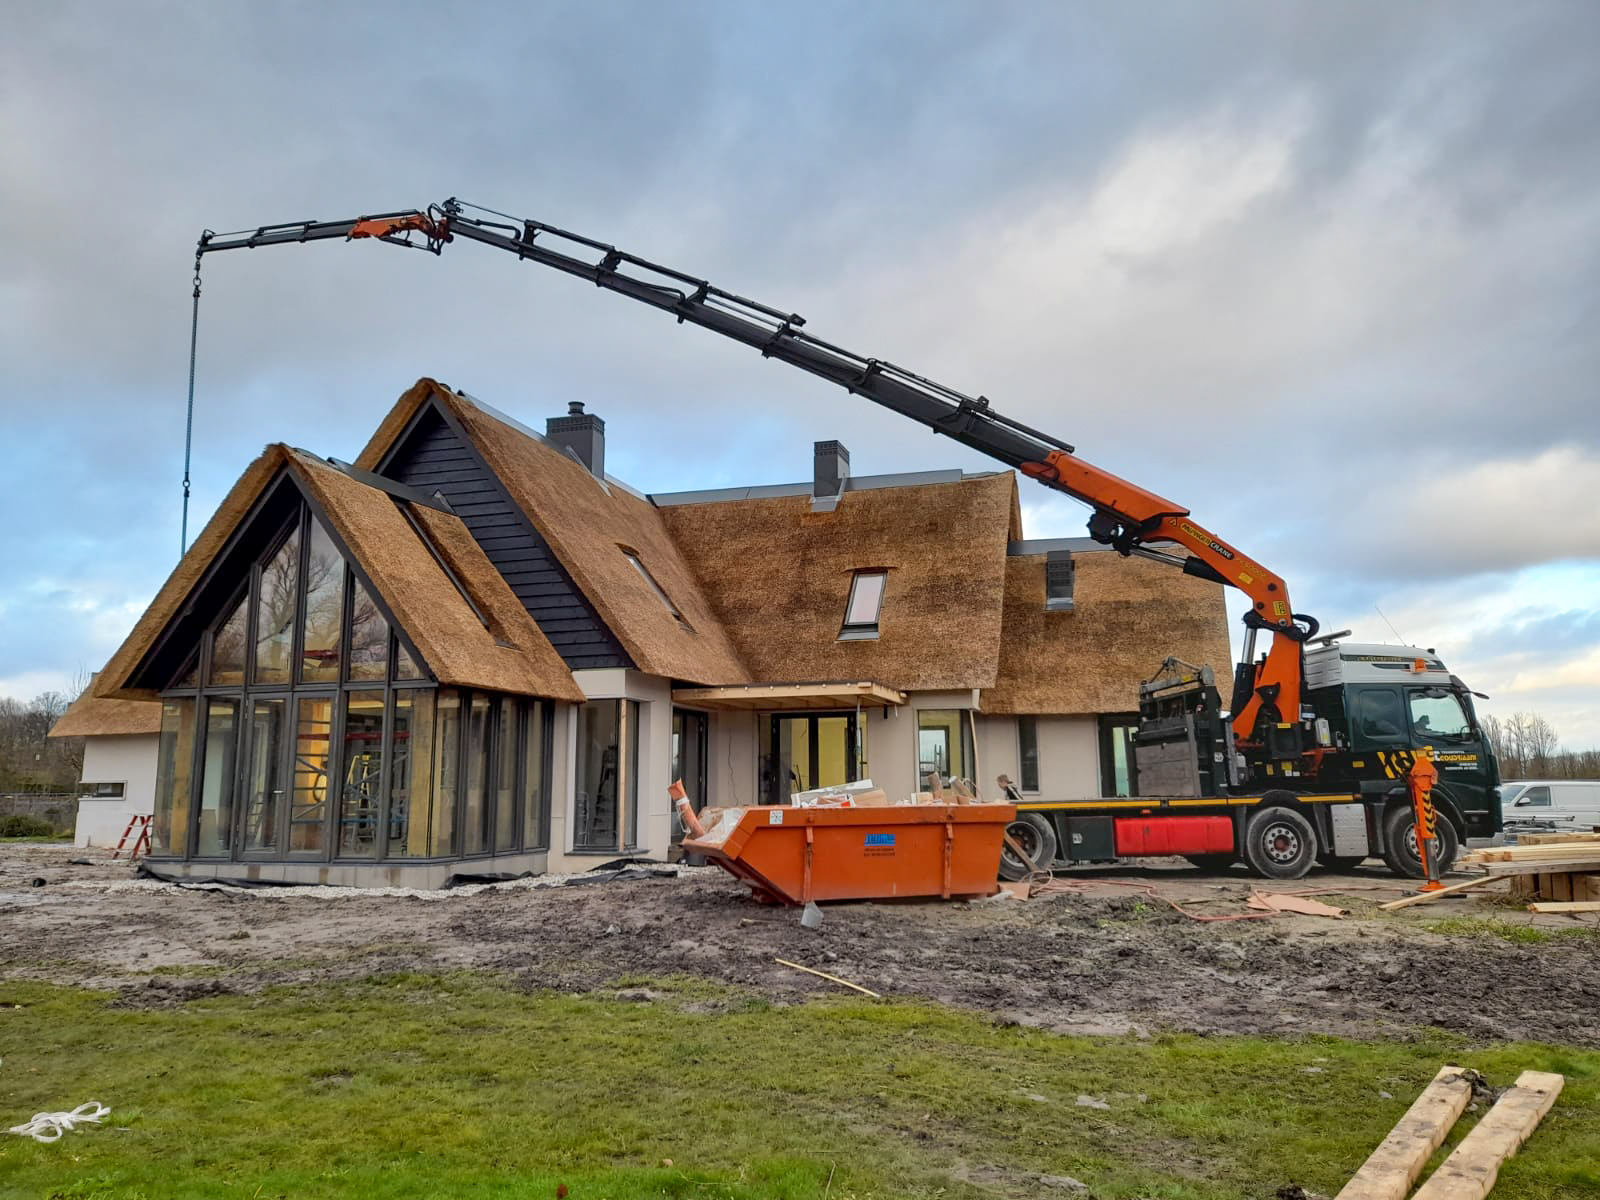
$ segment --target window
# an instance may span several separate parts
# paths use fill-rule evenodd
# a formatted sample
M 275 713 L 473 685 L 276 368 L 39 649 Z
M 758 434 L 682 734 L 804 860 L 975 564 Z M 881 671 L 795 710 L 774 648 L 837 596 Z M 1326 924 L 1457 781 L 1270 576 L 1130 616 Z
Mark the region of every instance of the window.
M 525 702 L 522 729 L 522 814 L 523 846 L 529 849 L 542 849 L 548 847 L 549 815 L 548 747 L 551 724 L 551 709 L 545 701 L 535 700 Z
M 473 694 L 467 713 L 467 777 L 465 781 L 464 854 L 471 855 L 484 853 L 490 848 L 489 831 L 493 810 L 488 799 L 490 736 L 490 700 L 485 694 Z
M 344 700 L 342 778 L 337 837 L 337 855 L 341 857 L 372 858 L 378 853 L 379 811 L 382 795 L 385 698 L 381 690 L 346 692 Z
M 288 819 L 288 853 L 317 856 L 322 853 L 327 816 L 333 700 L 328 697 L 302 697 L 298 703 L 292 782 Z
M 495 741 L 495 757 L 496 767 L 494 848 L 496 852 L 508 852 L 517 848 L 516 818 L 517 814 L 516 772 L 517 742 L 515 735 L 517 716 L 517 704 L 506 696 L 499 701 Z
M 886 585 L 887 572 L 883 570 L 858 570 L 853 575 L 843 624 L 838 640 L 870 640 L 878 637 L 880 613 Z
M 1017 718 L 1019 753 L 1019 788 L 1026 793 L 1036 793 L 1040 791 L 1037 733 L 1037 718 L 1031 715 L 1022 715 Z
M 1139 794 L 1134 742 L 1138 727 L 1137 714 L 1102 716 L 1100 720 L 1100 761 L 1102 794 L 1106 796 L 1135 796 Z
M 433 750 L 435 737 L 433 691 L 425 689 L 397 689 L 394 693 L 394 708 L 389 775 L 388 856 L 392 858 L 426 857 L 430 852 L 431 793 Z
M 787 804 L 794 793 L 849 783 L 861 778 L 866 758 L 864 750 L 865 721 L 858 723 L 855 713 L 835 715 L 774 715 L 771 719 L 770 753 L 762 765 L 764 803 Z
M 1457 696 L 1441 689 L 1411 690 L 1408 695 L 1412 727 L 1418 738 L 1426 739 L 1430 737 L 1457 741 L 1470 735 L 1470 724 Z
M 436 749 L 434 760 L 432 827 L 429 853 L 434 856 L 454 855 L 457 847 L 455 812 L 458 793 L 458 775 L 461 762 L 461 697 L 458 691 L 441 689 L 437 701 L 438 712 Z
M 245 796 L 239 843 L 244 854 L 271 852 L 280 845 L 279 822 L 283 807 L 285 771 L 284 754 L 287 738 L 285 723 L 287 701 L 282 698 L 261 698 L 254 702 L 249 736 L 247 789 Z
M 318 520 L 310 521 L 310 534 L 306 562 L 305 607 L 301 656 L 301 679 L 305 682 L 337 681 L 340 673 L 341 646 L 340 637 L 343 616 L 346 567 L 329 534 Z
M 158 745 L 157 780 L 153 819 L 151 823 L 151 856 L 181 857 L 186 853 L 188 820 L 192 786 L 192 769 L 195 734 L 196 702 L 189 697 L 164 701 Z
M 1380 687 L 1362 690 L 1355 697 L 1353 723 L 1355 737 L 1368 743 L 1381 742 L 1398 742 L 1405 738 L 1406 721 L 1398 690 L 1394 688 Z
M 931 775 L 938 775 L 941 787 L 950 786 L 955 779 L 972 779 L 973 752 L 969 723 L 964 709 L 940 710 L 918 710 L 918 763 L 919 785 L 926 791 L 931 781 L 927 778 Z
M 213 698 L 206 702 L 205 732 L 202 751 L 197 843 L 195 853 L 197 857 L 225 857 L 229 851 L 237 746 L 238 700 Z
M 80 797 L 84 799 L 121 799 L 124 795 L 125 785 L 121 782 L 91 782 L 85 781 L 80 784 L 79 791 Z
M 362 681 L 383 680 L 388 673 L 389 626 L 372 597 L 360 581 L 353 578 L 350 626 L 349 679 Z
M 262 569 L 258 587 L 258 617 L 255 654 L 255 682 L 259 684 L 288 684 L 291 680 L 291 654 L 298 599 L 299 553 L 299 530 L 297 525 Z
M 1514 807 L 1551 807 L 1551 793 L 1549 788 L 1545 786 L 1535 786 L 1526 788 L 1515 800 Z
M 243 683 L 246 654 L 247 627 L 249 616 L 248 596 L 240 596 L 215 633 L 212 642 L 211 668 L 208 677 L 209 686 L 236 686 Z
M 693 633 L 693 628 L 659 583 L 644 565 L 637 552 L 621 546 L 624 556 L 633 567 L 647 583 L 662 603 L 684 630 Z
M 578 711 L 574 848 L 578 850 L 617 850 L 637 846 L 637 780 L 639 704 L 633 701 L 599 700 L 585 703 Z

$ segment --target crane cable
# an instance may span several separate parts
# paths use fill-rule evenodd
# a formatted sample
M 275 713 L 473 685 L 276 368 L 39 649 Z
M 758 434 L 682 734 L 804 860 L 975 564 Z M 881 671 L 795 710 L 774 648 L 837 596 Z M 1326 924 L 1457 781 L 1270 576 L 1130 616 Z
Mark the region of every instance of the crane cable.
M 183 479 L 182 484 L 182 511 L 180 557 L 187 551 L 187 525 L 191 486 L 190 476 L 198 320 L 199 305 L 201 294 L 201 254 L 197 251 L 195 259 L 193 282 L 193 304 L 189 366 Z

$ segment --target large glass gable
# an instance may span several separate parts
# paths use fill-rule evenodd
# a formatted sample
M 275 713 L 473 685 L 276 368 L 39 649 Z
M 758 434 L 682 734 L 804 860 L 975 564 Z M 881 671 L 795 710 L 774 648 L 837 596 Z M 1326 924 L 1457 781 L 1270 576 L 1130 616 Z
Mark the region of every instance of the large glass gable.
M 165 689 L 152 855 L 166 858 L 249 861 L 405 861 L 522 852 L 548 846 L 550 704 L 541 700 L 435 686 L 424 664 L 314 512 L 302 502 L 275 535 L 255 541 L 265 549 L 239 570 L 245 576 Z

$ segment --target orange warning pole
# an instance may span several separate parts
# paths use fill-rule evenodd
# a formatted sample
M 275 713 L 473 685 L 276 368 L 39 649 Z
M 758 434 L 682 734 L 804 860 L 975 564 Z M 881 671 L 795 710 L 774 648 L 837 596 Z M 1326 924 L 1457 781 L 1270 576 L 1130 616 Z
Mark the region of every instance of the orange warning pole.
M 1438 771 L 1432 760 L 1432 750 L 1429 746 L 1417 749 L 1415 759 L 1407 778 L 1415 812 L 1415 829 L 1418 853 L 1427 880 L 1418 891 L 1429 892 L 1441 890 L 1444 886 L 1437 878 L 1434 861 L 1428 850 L 1428 844 L 1435 837 L 1436 810 L 1431 798 L 1431 792 L 1438 780 Z

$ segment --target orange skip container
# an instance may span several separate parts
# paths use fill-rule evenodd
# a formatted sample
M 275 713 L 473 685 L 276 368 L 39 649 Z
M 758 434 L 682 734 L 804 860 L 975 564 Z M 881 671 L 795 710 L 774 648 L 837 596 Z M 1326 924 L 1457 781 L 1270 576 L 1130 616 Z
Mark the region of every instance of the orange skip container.
M 758 901 L 795 905 L 816 901 L 918 897 L 984 896 L 996 893 L 1003 832 L 1016 815 L 1014 805 L 976 804 L 854 808 L 751 807 L 743 811 L 735 828 L 720 840 L 685 839 L 683 850 L 701 854 L 748 884 Z

